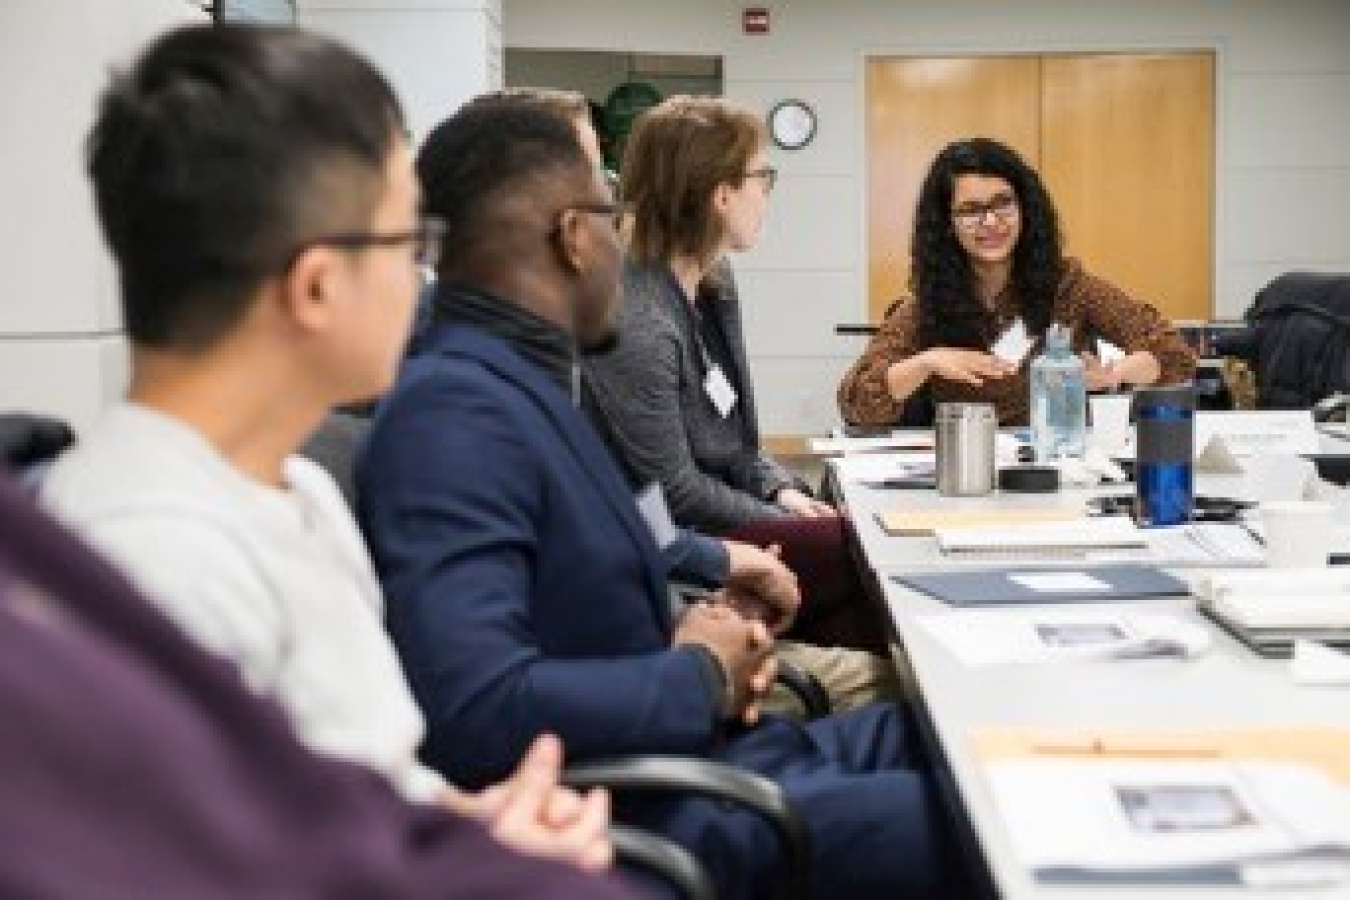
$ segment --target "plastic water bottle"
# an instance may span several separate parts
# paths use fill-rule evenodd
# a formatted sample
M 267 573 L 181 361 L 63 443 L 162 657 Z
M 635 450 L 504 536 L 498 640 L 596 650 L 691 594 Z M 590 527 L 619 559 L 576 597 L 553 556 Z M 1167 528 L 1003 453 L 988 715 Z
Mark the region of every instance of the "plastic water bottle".
M 1072 352 L 1070 328 L 1053 323 L 1047 331 L 1043 352 L 1034 359 L 1030 367 L 1030 405 L 1032 436 L 1037 462 L 1045 463 L 1067 458 L 1082 458 L 1084 454 L 1086 425 L 1086 387 L 1083 361 Z

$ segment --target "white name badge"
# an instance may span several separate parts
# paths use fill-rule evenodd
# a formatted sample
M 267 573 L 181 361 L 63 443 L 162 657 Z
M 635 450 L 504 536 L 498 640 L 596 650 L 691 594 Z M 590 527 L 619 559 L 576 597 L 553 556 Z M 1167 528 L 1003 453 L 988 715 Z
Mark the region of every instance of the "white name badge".
M 658 482 L 652 482 L 637 493 L 636 500 L 640 513 L 648 527 L 658 547 L 663 550 L 670 546 L 679 536 L 679 529 L 675 526 L 666 501 L 662 487 Z
M 1019 316 L 994 343 L 988 352 L 1015 367 L 1019 366 L 1034 343 L 1028 334 L 1023 320 Z
M 713 365 L 709 370 L 704 380 L 704 390 L 721 417 L 726 418 L 730 413 L 738 399 L 736 391 L 726 377 L 720 366 Z

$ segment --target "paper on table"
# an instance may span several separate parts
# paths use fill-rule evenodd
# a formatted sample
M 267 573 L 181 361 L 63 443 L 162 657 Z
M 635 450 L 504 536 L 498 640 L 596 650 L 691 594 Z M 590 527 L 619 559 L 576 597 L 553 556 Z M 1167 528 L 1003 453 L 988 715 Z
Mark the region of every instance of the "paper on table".
M 1023 321 L 1019 316 L 1000 336 L 990 348 L 990 353 L 1016 367 L 1020 365 L 1033 343 L 1027 332 Z
M 1291 675 L 1296 684 L 1310 686 L 1350 685 L 1350 655 L 1311 641 L 1300 640 L 1295 642 L 1293 656 L 1290 662 Z
M 973 509 L 912 509 L 892 510 L 878 513 L 878 519 L 884 531 L 892 535 L 930 535 L 941 529 L 987 529 L 999 526 L 1014 527 L 1021 524 L 1037 522 L 1060 522 L 1083 520 L 1086 516 L 1086 510 L 1080 507 L 1036 507 L 996 508 Z
M 993 762 L 986 768 L 990 785 L 1016 856 L 1040 880 L 1060 883 L 1170 881 L 1180 883 L 1244 883 L 1247 864 L 1262 863 L 1261 874 L 1291 886 L 1309 878 L 1309 869 L 1279 869 L 1284 862 L 1314 861 L 1343 863 L 1315 873 L 1309 881 L 1336 881 L 1350 874 L 1350 796 L 1313 766 L 1204 760 L 1126 759 L 1088 756 L 1076 758 L 1038 758 Z
M 1010 664 L 1045 664 L 1117 660 L 1152 657 L 1193 657 L 1206 651 L 1210 645 L 1209 631 L 1202 626 L 1168 615 L 1095 611 L 1058 606 L 961 612 L 918 617 L 919 624 L 966 667 L 982 667 Z
M 924 451 L 932 452 L 934 445 L 932 432 L 907 432 L 899 431 L 888 435 L 853 438 L 844 437 L 814 438 L 810 440 L 809 447 L 811 454 L 819 456 L 832 456 L 865 453 L 887 452 L 899 450 Z

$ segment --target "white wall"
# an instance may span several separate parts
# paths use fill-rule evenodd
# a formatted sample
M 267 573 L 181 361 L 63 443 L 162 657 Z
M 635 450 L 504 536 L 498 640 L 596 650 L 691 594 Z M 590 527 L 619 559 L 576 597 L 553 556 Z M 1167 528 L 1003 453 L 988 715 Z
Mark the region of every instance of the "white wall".
M 419 139 L 468 98 L 502 84 L 501 0 L 421 0 L 415 3 L 390 3 L 386 0 L 297 0 L 297 24 L 335 37 L 367 55 L 387 75 L 399 96 L 415 139 Z
M 171 23 L 206 18 L 182 0 L 2 0 L 0 8 L 0 205 L 0 410 L 31 410 L 57 414 L 82 427 L 124 389 L 126 368 L 115 277 L 95 221 L 90 187 L 84 173 L 82 144 L 93 119 L 95 99 L 105 85 L 111 65 L 126 62 L 145 41 Z
M 834 337 L 833 324 L 866 318 L 862 142 L 862 61 L 867 54 L 1205 48 L 1218 50 L 1218 109 L 1216 315 L 1239 316 L 1257 288 L 1276 274 L 1296 267 L 1350 272 L 1350 4 L 1340 0 L 1136 0 L 1114 4 L 1076 0 L 949 0 L 768 0 L 773 30 L 761 38 L 741 34 L 741 5 L 715 0 L 634 3 L 623 0 L 505 0 L 504 38 L 508 47 L 704 53 L 723 55 L 726 95 L 766 111 L 775 100 L 797 95 L 814 104 L 820 121 L 817 139 L 802 152 L 776 154 L 782 175 L 763 242 L 737 265 L 747 317 L 749 347 L 766 433 L 819 431 L 836 421 L 833 392 L 843 371 L 861 348 L 861 339 Z

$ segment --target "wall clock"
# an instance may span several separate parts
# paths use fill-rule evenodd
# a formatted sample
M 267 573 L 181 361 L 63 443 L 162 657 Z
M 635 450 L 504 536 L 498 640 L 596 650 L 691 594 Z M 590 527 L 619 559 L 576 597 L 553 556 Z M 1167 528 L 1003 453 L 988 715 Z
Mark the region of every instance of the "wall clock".
M 807 145 L 814 137 L 817 126 L 816 114 L 810 105 L 801 100 L 788 99 L 779 102 L 770 109 L 767 118 L 771 137 L 779 147 L 789 150 L 797 150 Z

